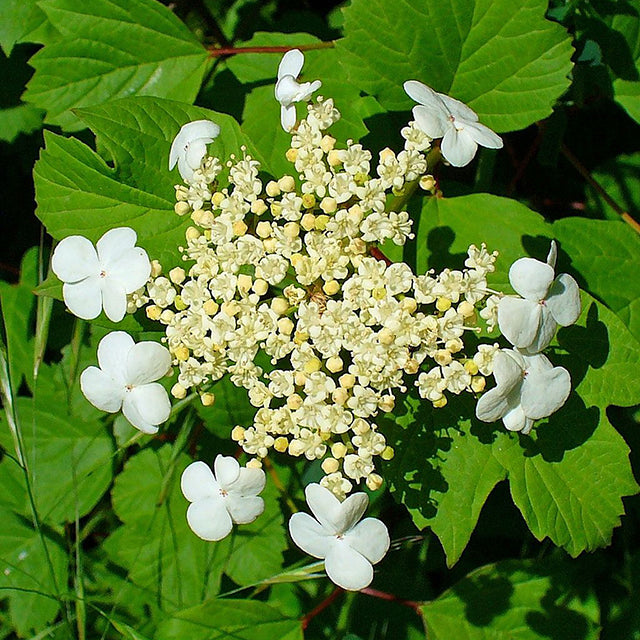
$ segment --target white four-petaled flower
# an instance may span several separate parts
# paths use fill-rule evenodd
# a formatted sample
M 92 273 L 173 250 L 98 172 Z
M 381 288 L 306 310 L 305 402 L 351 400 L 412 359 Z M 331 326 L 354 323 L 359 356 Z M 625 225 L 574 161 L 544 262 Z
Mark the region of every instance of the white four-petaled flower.
M 289 528 L 292 539 L 302 550 L 314 557 L 324 559 L 327 576 L 337 585 L 348 590 L 359 590 L 368 586 L 373 578 L 373 564 L 377 563 L 385 556 L 390 544 L 389 535 L 385 524 L 376 518 L 366 518 L 360 521 L 368 505 L 368 496 L 364 493 L 353 493 L 341 503 L 331 491 L 318 484 L 309 484 L 305 490 L 306 500 L 315 517 L 305 513 L 294 513 L 289 522 Z
M 210 120 L 199 120 L 184 124 L 172 142 L 169 158 L 169 170 L 173 169 L 176 163 L 183 180 L 188 181 L 193 177 L 193 172 L 200 167 L 201 162 L 207 151 L 206 145 L 212 142 L 220 133 L 220 126 Z
M 509 279 L 514 289 L 522 298 L 503 297 L 498 304 L 498 322 L 500 330 L 513 346 L 530 353 L 536 353 L 548 346 L 554 335 L 558 325 L 567 326 L 574 323 L 580 315 L 581 308 L 579 288 L 574 278 L 567 274 L 561 274 L 554 280 L 554 270 L 557 250 L 553 241 L 546 263 L 532 258 L 522 258 L 513 263 L 509 272 Z
M 83 371 L 80 378 L 80 383 L 83 394 L 94 406 L 103 411 L 114 413 L 122 409 L 123 414 L 130 423 L 144 433 L 152 434 L 158 432 L 158 426 L 169 418 L 171 407 L 167 392 L 157 381 L 167 373 L 171 365 L 171 357 L 169 351 L 159 343 L 148 341 L 136 343 L 130 335 L 120 330 L 108 334 L 99 342 L 97 353 L 99 367 L 91 366 Z
M 191 503 L 187 511 L 187 520 L 190 527 L 198 537 L 208 541 L 219 541 L 231 532 L 233 524 L 247 524 L 254 521 L 264 510 L 264 500 L 257 495 L 264 489 L 266 478 L 262 469 L 241 467 L 235 458 L 218 455 L 214 462 L 214 474 L 205 462 L 198 461 L 191 464 L 184 470 L 181 480 L 181 487 L 184 495 Z
M 559 409 L 565 402 L 571 390 L 571 382 L 569 372 L 562 367 L 554 367 L 543 354 L 526 355 L 514 350 L 500 350 L 495 355 L 493 361 L 493 372 L 496 382 L 496 387 L 485 393 L 477 403 L 476 414 L 479 419 L 489 423 L 501 419 L 508 430 L 529 433 L 535 420 L 547 417 Z
M 108 230 L 98 241 L 95 247 L 86 237 L 74 235 L 64 238 L 56 247 L 52 256 L 51 269 L 63 283 L 63 298 L 70 311 L 82 319 L 95 319 L 103 308 L 108 318 L 114 322 L 121 321 L 127 310 L 127 295 L 140 288 L 149 278 L 151 267 L 148 256 L 144 249 L 135 246 L 137 236 L 133 229 L 125 227 Z
M 416 80 L 409 80 L 404 83 L 404 88 L 409 97 L 420 104 L 412 109 L 417 126 L 431 139 L 442 138 L 441 147 L 442 156 L 453 166 L 460 167 L 467 165 L 475 156 L 478 145 L 494 149 L 502 148 L 503 144 L 502 138 L 484 125 L 479 123 L 477 114 L 462 102 L 436 91 Z
M 288 132 L 293 128 L 296 122 L 296 112 L 295 103 L 308 100 L 311 96 L 322 84 L 320 80 L 310 82 L 298 83 L 297 78 L 301 71 L 304 63 L 304 55 L 300 50 L 294 49 L 285 53 L 279 65 L 277 79 L 277 83 L 275 87 L 275 97 L 281 105 L 281 123 L 284 130 Z

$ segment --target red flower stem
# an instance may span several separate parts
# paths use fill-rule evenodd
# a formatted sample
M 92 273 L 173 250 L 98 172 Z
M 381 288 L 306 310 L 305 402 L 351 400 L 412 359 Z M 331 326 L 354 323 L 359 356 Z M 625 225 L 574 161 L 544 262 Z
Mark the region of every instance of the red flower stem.
M 308 626 L 311 620 L 326 608 L 332 604 L 343 591 L 340 587 L 336 587 L 332 593 L 324 600 L 308 613 L 301 619 L 301 624 L 302 630 L 305 630 Z
M 369 250 L 370 255 L 378 260 L 383 261 L 389 266 L 394 263 L 378 248 L 372 246 Z
M 420 603 L 399 598 L 395 595 L 368 587 L 360 590 L 361 593 L 384 600 L 395 602 L 412 609 L 420 615 Z
M 331 48 L 335 46 L 335 41 L 326 41 L 317 43 L 294 46 L 260 46 L 238 47 L 219 47 L 215 46 L 209 47 L 207 49 L 211 57 L 216 57 L 229 56 L 246 53 L 285 53 L 290 50 L 297 49 L 304 51 Z

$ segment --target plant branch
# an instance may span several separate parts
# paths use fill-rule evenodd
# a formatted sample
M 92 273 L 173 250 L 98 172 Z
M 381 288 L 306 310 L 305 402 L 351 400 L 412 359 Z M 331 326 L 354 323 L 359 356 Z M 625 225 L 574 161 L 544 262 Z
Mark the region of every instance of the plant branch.
M 593 177 L 588 170 L 566 146 L 562 143 L 561 150 L 563 154 L 576 170 L 597 192 L 613 210 L 621 216 L 622 220 L 634 229 L 638 233 L 640 233 L 640 224 L 617 204 L 608 194 L 604 189 Z
M 301 619 L 301 626 L 304 631 L 307 628 L 311 620 L 334 602 L 338 598 L 341 593 L 343 593 L 343 589 L 337 586 L 330 595 L 313 609 L 308 613 Z
M 294 46 L 261 46 L 239 47 L 219 47 L 215 46 L 207 47 L 210 57 L 224 57 L 246 53 L 285 53 L 290 50 L 297 49 L 304 51 L 332 48 L 335 46 L 335 41 L 326 41 L 317 43 Z
M 419 615 L 421 615 L 420 610 L 420 604 L 419 602 L 402 599 L 393 594 L 392 594 L 368 587 L 359 591 L 366 595 L 388 601 L 396 602 L 404 606 L 406 606 L 414 610 Z

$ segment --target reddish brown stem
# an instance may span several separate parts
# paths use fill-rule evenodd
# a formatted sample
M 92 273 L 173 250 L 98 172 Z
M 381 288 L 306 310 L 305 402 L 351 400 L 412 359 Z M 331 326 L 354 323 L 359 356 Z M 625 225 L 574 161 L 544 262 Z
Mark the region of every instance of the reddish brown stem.
M 369 250 L 371 256 L 378 260 L 383 261 L 389 266 L 393 264 L 392 260 L 385 256 L 383 252 L 377 247 L 371 247 Z
M 394 602 L 410 608 L 420 615 L 420 603 L 413 601 L 402 599 L 393 594 L 392 594 L 368 587 L 361 590 L 360 592 L 367 595 L 381 599 Z
M 261 46 L 239 47 L 219 47 L 215 46 L 209 47 L 207 49 L 211 57 L 220 57 L 246 53 L 285 53 L 290 50 L 297 49 L 304 51 L 331 48 L 335 46 L 335 41 L 322 42 L 310 44 L 294 46 Z
M 343 591 L 340 587 L 336 587 L 332 593 L 324 600 L 308 613 L 301 619 L 301 626 L 304 631 L 307 628 L 311 620 L 326 608 L 332 604 Z

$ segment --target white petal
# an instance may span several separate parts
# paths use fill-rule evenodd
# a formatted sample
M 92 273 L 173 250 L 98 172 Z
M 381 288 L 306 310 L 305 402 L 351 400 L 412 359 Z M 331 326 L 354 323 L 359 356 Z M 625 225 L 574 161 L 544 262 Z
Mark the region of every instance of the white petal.
M 151 434 L 158 432 L 158 425 L 166 421 L 170 417 L 171 406 L 167 392 L 159 383 L 152 383 L 136 387 L 126 393 L 123 402 L 123 414 L 132 425 L 145 433 Z
M 296 101 L 296 97 L 299 92 L 300 86 L 294 77 L 290 75 L 286 75 L 279 79 L 275 87 L 275 97 L 282 106 L 289 106 Z
M 505 414 L 502 419 L 505 426 L 509 431 L 522 431 L 527 425 L 527 419 L 521 406 L 517 405 Z
M 73 283 L 64 283 L 62 291 L 63 295 L 63 299 L 69 310 L 78 317 L 87 320 L 96 318 L 102 310 L 102 305 L 101 284 L 99 276 L 91 276 L 83 280 Z
M 158 380 L 167 374 L 171 366 L 171 356 L 169 351 L 159 343 L 150 341 L 143 341 L 131 347 L 126 357 L 126 380 L 128 384 L 137 385 L 141 385 Z
M 212 497 L 219 496 L 220 487 L 216 481 L 211 470 L 207 464 L 201 461 L 196 461 L 187 466 L 183 472 L 181 478 L 181 489 L 183 494 L 188 501 L 193 502 Z
M 403 86 L 406 93 L 411 99 L 435 112 L 445 112 L 446 109 L 444 104 L 438 94 L 432 89 L 426 85 L 418 81 L 410 80 L 405 82 Z
M 296 545 L 306 553 L 316 558 L 324 559 L 330 547 L 334 537 L 327 533 L 325 529 L 312 517 L 308 514 L 299 512 L 292 515 L 289 521 L 289 531 L 292 538 Z
M 304 64 L 304 55 L 299 49 L 294 49 L 286 52 L 283 56 L 279 64 L 277 77 L 280 79 L 284 76 L 289 75 L 296 79 L 301 71 Z
M 123 252 L 118 260 L 106 268 L 107 278 L 115 280 L 121 283 L 128 294 L 133 292 L 143 286 L 148 279 L 151 271 L 151 265 L 146 251 L 140 247 L 133 247 Z
M 580 293 L 578 285 L 574 278 L 568 274 L 560 274 L 552 284 L 549 290 L 546 301 L 546 305 L 556 322 L 562 326 L 568 326 L 574 323 L 580 315 L 581 310 Z
M 295 104 L 291 104 L 289 107 L 281 106 L 281 124 L 283 128 L 286 132 L 290 132 L 295 125 L 297 118 Z
M 106 373 L 117 381 L 122 383 L 123 386 L 129 382 L 126 378 L 126 366 L 128 354 L 135 344 L 133 338 L 125 332 L 121 331 L 113 331 L 102 338 L 98 346 L 97 353 L 97 357 L 100 368 Z
M 173 169 L 180 157 L 185 155 L 185 148 L 192 140 L 203 139 L 208 143 L 218 136 L 220 132 L 220 127 L 214 122 L 207 120 L 199 120 L 185 124 L 180 130 L 172 142 L 169 158 L 169 170 Z
M 359 590 L 368 586 L 373 578 L 373 567 L 369 561 L 354 549 L 350 547 L 346 540 L 335 540 L 332 544 L 325 559 L 325 569 L 328 576 L 334 583 L 346 590 Z
M 547 306 L 540 304 L 540 321 L 538 329 L 533 341 L 523 349 L 529 354 L 535 354 L 543 350 L 549 345 L 555 334 L 558 326 Z
M 485 422 L 494 422 L 503 417 L 508 412 L 510 407 L 508 402 L 507 397 L 499 387 L 495 387 L 482 395 L 478 401 L 476 407 L 476 417 Z
M 100 279 L 101 288 L 102 304 L 104 308 L 105 314 L 112 322 L 118 322 L 122 320 L 126 314 L 127 302 L 125 287 L 118 281 L 106 277 Z
M 186 157 L 186 153 L 182 153 L 178 158 L 178 166 L 179 172 L 183 180 L 186 182 L 190 181 L 193 177 L 194 171 L 191 167 L 187 162 Z
M 300 85 L 298 93 L 296 97 L 296 101 L 306 101 L 310 99 L 314 92 L 318 90 L 322 85 L 321 80 L 316 80 L 312 82 L 305 82 Z
M 56 276 L 63 282 L 72 283 L 82 280 L 90 276 L 99 275 L 100 267 L 96 250 L 92 243 L 86 238 L 79 236 L 69 236 L 61 241 L 56 247 L 52 256 L 51 267 Z
M 238 478 L 234 481 L 226 486 L 227 491 L 243 496 L 256 496 L 264 489 L 266 482 L 266 477 L 263 469 L 254 468 L 240 467 Z
M 539 303 L 525 299 L 505 297 L 498 302 L 498 323 L 500 330 L 510 343 L 516 347 L 526 348 L 534 341 L 540 325 L 542 313 L 542 308 Z
M 474 123 L 478 121 L 478 117 L 475 111 L 474 111 L 464 103 L 445 94 L 437 93 L 436 95 L 441 99 L 447 109 L 455 118 L 463 121 L 466 123 Z
M 445 110 L 435 110 L 425 106 L 419 105 L 413 108 L 412 112 L 418 128 L 424 132 L 429 138 L 442 138 L 451 127 L 451 122 L 447 119 Z
M 185 159 L 190 168 L 194 171 L 199 168 L 202 160 L 207 153 L 206 139 L 194 139 L 186 147 Z
M 200 500 L 191 504 L 187 511 L 187 520 L 190 527 L 196 535 L 205 540 L 210 541 L 219 541 L 228 535 L 232 529 L 232 522 L 231 517 L 224 506 L 222 497 L 218 496 Z
M 478 145 L 466 129 L 458 130 L 454 127 L 450 127 L 445 134 L 441 143 L 441 151 L 444 158 L 452 165 L 457 167 L 461 167 L 465 166 L 471 162 L 476 154 Z
M 389 534 L 387 528 L 383 522 L 375 518 L 365 518 L 349 531 L 344 536 L 345 541 L 355 550 L 367 559 L 370 563 L 375 564 L 381 560 L 387 552 L 390 544 Z
M 114 413 L 120 410 L 122 406 L 123 397 L 125 392 L 123 386 L 116 383 L 110 376 L 100 369 L 94 366 L 90 366 L 81 373 L 80 380 L 81 391 L 90 403 L 99 409 L 110 413 Z
M 547 257 L 546 262 L 551 268 L 555 270 L 556 263 L 557 257 L 557 245 L 555 241 L 556 240 L 552 240 L 550 245 L 550 249 Z
M 230 493 L 225 499 L 225 505 L 233 521 L 237 524 L 248 524 L 252 522 L 264 512 L 264 500 L 258 496 L 241 497 Z
M 307 502 L 316 518 L 329 533 L 336 534 L 341 534 L 353 526 L 363 514 L 368 504 L 368 497 L 363 493 L 354 493 L 341 503 L 332 492 L 318 484 L 313 483 L 306 486 L 305 493 Z
M 537 302 L 543 300 L 546 296 L 554 277 L 554 270 L 547 264 L 532 258 L 520 258 L 513 263 L 509 272 L 509 279 L 515 291 L 524 298 Z
M 493 363 L 493 374 L 497 385 L 502 388 L 505 395 L 509 393 L 523 378 L 523 372 L 525 365 L 525 361 L 521 354 L 512 350 L 505 350 L 503 349 L 496 352 Z
M 368 495 L 362 492 L 358 492 L 350 495 L 341 504 L 341 512 L 342 520 L 340 524 L 341 531 L 345 532 L 353 528 L 362 517 L 369 503 Z
M 486 126 L 476 122 L 472 123 L 466 122 L 464 128 L 475 141 L 478 145 L 488 148 L 495 149 L 499 149 L 503 147 L 503 142 L 502 138 Z
M 221 487 L 226 490 L 228 487 L 238 479 L 240 471 L 240 466 L 237 460 L 231 456 L 227 456 L 217 455 L 214 461 L 214 473 L 217 480 Z
M 552 370 L 553 366 L 546 356 L 544 354 L 538 353 L 539 354 L 527 355 L 522 356 L 523 367 L 527 372 L 527 374 L 531 372 L 535 374 L 542 373 Z
M 137 239 L 136 231 L 128 227 L 119 227 L 107 231 L 98 241 L 96 245 L 97 251 L 102 269 L 108 270 L 110 266 L 116 263 L 126 251 L 134 247 Z
M 555 367 L 550 370 L 536 372 L 530 371 L 523 384 L 522 389 L 521 403 L 524 414 L 529 418 L 535 420 L 549 416 L 563 406 L 571 390 L 571 380 L 568 371 L 562 367 Z

